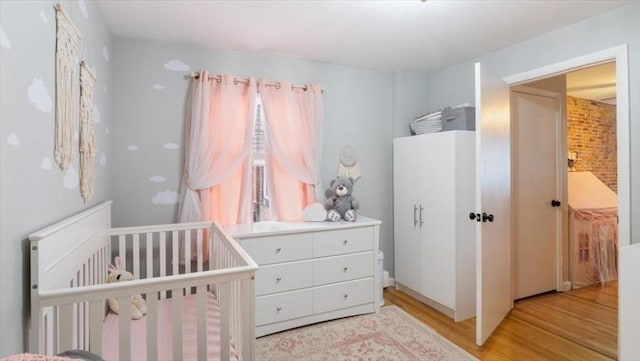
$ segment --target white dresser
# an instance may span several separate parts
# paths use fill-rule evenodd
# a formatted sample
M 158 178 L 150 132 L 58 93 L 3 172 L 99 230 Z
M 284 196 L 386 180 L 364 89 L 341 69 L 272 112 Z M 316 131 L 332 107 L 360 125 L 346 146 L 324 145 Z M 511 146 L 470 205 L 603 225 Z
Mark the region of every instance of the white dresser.
M 226 227 L 227 232 L 238 241 L 259 266 L 256 276 L 256 337 L 308 324 L 359 314 L 376 312 L 380 309 L 375 299 L 376 269 L 380 221 L 358 215 L 357 222 L 262 222 L 249 225 L 235 225 Z

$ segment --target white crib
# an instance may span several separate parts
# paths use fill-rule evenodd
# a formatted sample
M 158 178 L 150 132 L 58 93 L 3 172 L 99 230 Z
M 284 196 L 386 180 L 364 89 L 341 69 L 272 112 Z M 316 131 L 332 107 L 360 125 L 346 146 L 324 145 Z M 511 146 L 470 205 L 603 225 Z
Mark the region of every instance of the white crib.
M 111 352 L 118 360 L 130 360 L 142 357 L 149 360 L 220 359 L 253 360 L 255 355 L 254 276 L 257 266 L 244 250 L 216 223 L 207 222 L 120 228 L 111 228 L 111 201 L 101 204 L 30 235 L 31 271 L 31 329 L 30 352 L 50 355 L 72 349 L 83 349 L 104 357 Z M 107 267 L 116 255 L 122 259 L 125 268 L 136 276 L 137 280 L 106 284 Z M 141 294 L 146 299 L 148 314 L 140 320 L 131 320 L 129 302 L 133 294 Z M 107 312 L 106 301 L 108 297 L 119 297 L 121 314 L 116 316 Z M 107 319 L 117 317 L 109 329 L 105 327 Z M 138 335 L 141 326 L 147 335 Z M 168 347 L 170 354 L 162 354 Z

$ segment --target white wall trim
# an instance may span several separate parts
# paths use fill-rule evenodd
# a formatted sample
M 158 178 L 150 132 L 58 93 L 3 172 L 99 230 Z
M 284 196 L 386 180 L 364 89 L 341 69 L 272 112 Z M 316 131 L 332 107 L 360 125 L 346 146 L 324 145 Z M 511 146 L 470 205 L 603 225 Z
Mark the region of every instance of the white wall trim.
M 630 149 L 630 119 L 629 86 L 628 55 L 628 45 L 625 44 L 599 51 L 509 76 L 503 78 L 509 85 L 514 85 L 553 76 L 607 62 L 615 61 L 616 65 L 617 107 L 617 143 L 618 179 L 619 253 L 627 246 L 631 244 L 631 223 L 630 212 L 631 208 Z M 632 341 L 628 335 L 638 334 L 639 324 L 624 324 L 621 315 L 625 313 L 624 309 L 640 300 L 629 299 L 626 303 L 621 303 L 619 298 L 619 323 L 618 352 L 620 356 L 623 350 L 628 350 L 631 346 L 626 344 Z M 626 268 L 624 263 L 620 263 L 618 272 L 620 276 L 633 271 Z M 623 289 L 620 285 L 619 292 Z

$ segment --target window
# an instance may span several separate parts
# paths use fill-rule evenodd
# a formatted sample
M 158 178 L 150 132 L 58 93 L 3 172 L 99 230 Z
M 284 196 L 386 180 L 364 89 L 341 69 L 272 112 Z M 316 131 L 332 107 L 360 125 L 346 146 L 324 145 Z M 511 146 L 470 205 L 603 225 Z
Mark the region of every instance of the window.
M 270 219 L 270 205 L 267 188 L 267 180 L 265 168 L 265 139 L 264 120 L 265 118 L 260 99 L 258 96 L 254 124 L 254 132 L 252 140 L 252 157 L 253 161 L 252 170 L 252 188 L 253 222 L 265 221 Z

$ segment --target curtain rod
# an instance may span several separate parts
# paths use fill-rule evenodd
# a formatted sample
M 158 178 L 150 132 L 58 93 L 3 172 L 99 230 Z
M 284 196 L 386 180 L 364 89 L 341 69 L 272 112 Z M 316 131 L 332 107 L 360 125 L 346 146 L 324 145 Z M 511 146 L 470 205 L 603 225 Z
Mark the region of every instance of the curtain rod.
M 275 87 L 279 89 L 281 87 L 281 83 L 277 82 L 266 82 L 265 85 L 267 86 L 271 86 Z M 309 87 L 306 85 L 296 85 L 292 84 L 291 87 L 292 90 L 296 88 L 302 89 L 306 91 Z M 245 78 L 234 78 L 234 83 L 248 83 L 249 80 Z M 223 79 L 220 75 L 211 75 L 211 74 L 207 77 L 210 79 L 214 79 L 219 82 Z M 190 75 L 191 78 L 198 78 L 200 74 L 197 72 L 191 72 Z M 323 94 L 324 88 L 320 90 Z

